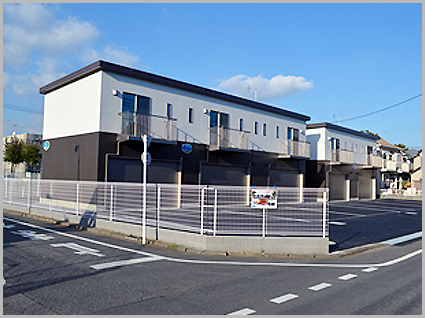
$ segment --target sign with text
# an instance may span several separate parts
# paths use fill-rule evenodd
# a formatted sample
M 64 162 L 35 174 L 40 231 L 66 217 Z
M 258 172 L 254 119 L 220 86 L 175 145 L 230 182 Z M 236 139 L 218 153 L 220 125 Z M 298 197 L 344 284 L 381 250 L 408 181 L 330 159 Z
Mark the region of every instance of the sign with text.
M 278 193 L 276 189 L 266 189 L 256 188 L 254 187 L 251 192 L 251 208 L 266 209 L 277 209 L 277 205 Z

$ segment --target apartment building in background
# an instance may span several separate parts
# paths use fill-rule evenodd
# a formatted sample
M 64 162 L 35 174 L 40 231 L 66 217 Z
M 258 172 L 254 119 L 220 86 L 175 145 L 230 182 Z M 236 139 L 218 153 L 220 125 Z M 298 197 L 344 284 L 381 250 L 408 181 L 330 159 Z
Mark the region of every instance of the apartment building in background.
M 377 197 L 380 177 L 379 171 L 382 165 L 382 160 L 376 142 L 379 138 L 370 135 L 365 133 L 329 123 L 317 123 L 307 125 L 306 137 L 311 146 L 310 160 L 307 162 L 306 173 L 306 187 L 318 188 L 323 187 L 328 187 L 330 194 L 330 200 L 343 200 L 374 199 Z

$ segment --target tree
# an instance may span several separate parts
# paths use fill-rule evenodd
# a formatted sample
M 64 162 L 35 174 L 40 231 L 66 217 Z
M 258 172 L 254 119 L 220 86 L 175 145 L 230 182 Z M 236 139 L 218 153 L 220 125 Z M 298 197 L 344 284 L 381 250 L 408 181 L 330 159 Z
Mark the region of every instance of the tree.
M 28 143 L 23 145 L 23 157 L 25 162 L 29 165 L 31 173 L 34 169 L 34 166 L 40 164 L 41 162 L 42 156 L 40 147 L 34 144 L 30 144 Z
M 405 152 L 409 150 L 409 148 L 405 147 L 407 146 L 401 143 L 397 144 L 394 145 L 402 149 L 403 152 Z
M 372 131 L 366 130 L 361 130 L 361 132 L 377 137 L 380 139 L 382 139 L 379 134 L 371 132 Z
M 12 165 L 11 172 L 14 173 L 15 167 L 15 165 L 24 162 L 23 149 L 23 144 L 21 140 L 19 140 L 16 136 L 12 136 L 14 137 L 11 137 L 10 141 L 6 140 L 6 144 L 4 146 L 4 155 L 3 160 L 6 162 L 10 162 Z

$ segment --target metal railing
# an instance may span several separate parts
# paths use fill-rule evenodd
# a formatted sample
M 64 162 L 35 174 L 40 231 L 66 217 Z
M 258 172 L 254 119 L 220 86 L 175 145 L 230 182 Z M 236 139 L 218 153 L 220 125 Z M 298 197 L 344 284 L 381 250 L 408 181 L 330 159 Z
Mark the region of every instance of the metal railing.
M 331 163 L 345 163 L 350 164 L 354 163 L 354 156 L 353 152 L 348 150 L 334 149 L 335 150 L 331 150 Z
M 248 150 L 248 146 L 250 138 L 250 132 L 238 130 L 230 128 L 220 127 L 209 127 L 210 135 L 210 150 L 228 149 L 233 149 Z
M 382 171 L 395 171 L 397 170 L 396 161 L 395 161 L 388 159 L 383 159 L 382 162 Z
M 158 229 L 168 229 L 195 233 L 202 235 L 298 236 L 314 236 L 327 237 L 329 232 L 328 189 L 289 188 L 277 188 L 278 194 L 277 209 L 264 210 L 251 208 L 251 188 L 242 186 L 218 186 L 159 184 L 147 184 L 146 193 L 146 226 Z M 27 207 L 30 212 L 39 209 L 76 215 L 81 218 L 80 223 L 90 226 L 98 219 L 104 219 L 115 222 L 122 222 L 142 225 L 143 184 L 76 181 L 44 180 L 36 180 L 12 178 L 4 178 L 3 204 Z
M 163 116 L 155 115 L 144 115 L 133 112 L 127 111 L 127 112 L 118 113 L 121 118 L 120 125 L 120 134 L 125 136 L 140 137 L 145 134 L 155 139 L 158 139 L 170 141 L 175 141 L 177 136 L 177 130 L 175 126 L 176 119 L 171 118 Z
M 284 156 L 293 157 L 310 158 L 310 143 L 302 141 L 286 140 L 279 140 L 278 143 L 278 151 L 279 155 Z
M 381 168 L 382 166 L 382 157 L 380 156 L 369 154 L 371 155 L 367 155 L 367 165 L 370 166 L 377 168 Z

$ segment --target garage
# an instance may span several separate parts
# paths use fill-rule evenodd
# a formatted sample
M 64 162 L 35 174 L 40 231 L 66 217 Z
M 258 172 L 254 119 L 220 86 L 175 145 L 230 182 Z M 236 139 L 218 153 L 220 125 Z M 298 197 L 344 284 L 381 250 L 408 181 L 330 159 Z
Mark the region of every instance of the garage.
M 274 186 L 287 187 L 299 187 L 299 173 L 298 171 L 288 170 L 270 169 L 269 171 L 270 181 L 270 185 Z
M 355 173 L 351 174 L 350 175 L 350 199 L 358 199 L 359 197 L 359 174 Z
M 201 165 L 201 184 L 206 185 L 224 185 L 241 186 L 245 186 L 247 182 L 248 171 L 249 167 L 241 167 L 218 165 Z
M 372 199 L 373 190 L 373 186 L 372 181 L 373 183 L 371 172 L 369 171 L 362 171 L 359 176 L 359 185 L 360 189 L 359 191 L 360 199 Z
M 340 174 L 333 173 L 329 174 L 329 192 L 330 200 L 345 200 L 346 190 L 345 192 L 346 186 L 345 175 L 341 174 Z

